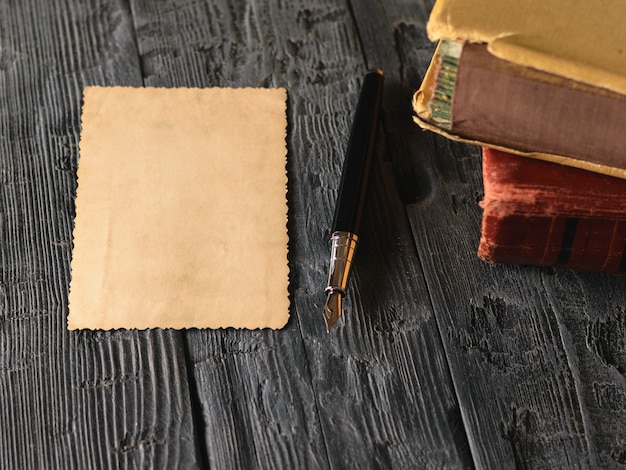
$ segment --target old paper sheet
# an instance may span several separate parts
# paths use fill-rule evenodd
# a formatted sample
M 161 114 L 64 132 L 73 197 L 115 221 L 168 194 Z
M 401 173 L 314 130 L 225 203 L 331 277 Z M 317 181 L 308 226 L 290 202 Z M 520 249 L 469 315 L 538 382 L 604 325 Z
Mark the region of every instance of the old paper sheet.
M 68 324 L 69 329 L 100 329 L 160 327 L 183 328 L 281 328 L 289 317 L 287 247 L 286 160 L 286 94 L 284 89 L 179 89 L 92 87 L 85 89 L 81 137 Z

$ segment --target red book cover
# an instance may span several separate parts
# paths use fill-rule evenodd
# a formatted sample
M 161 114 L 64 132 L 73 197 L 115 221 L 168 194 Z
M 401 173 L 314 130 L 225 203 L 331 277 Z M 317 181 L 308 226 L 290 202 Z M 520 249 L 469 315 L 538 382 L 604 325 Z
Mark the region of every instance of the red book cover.
M 481 204 L 483 211 L 481 237 L 478 254 L 481 259 L 493 263 L 512 263 L 564 267 L 590 271 L 626 274 L 626 180 L 603 175 L 575 168 L 507 153 L 483 147 L 483 175 L 485 196 Z

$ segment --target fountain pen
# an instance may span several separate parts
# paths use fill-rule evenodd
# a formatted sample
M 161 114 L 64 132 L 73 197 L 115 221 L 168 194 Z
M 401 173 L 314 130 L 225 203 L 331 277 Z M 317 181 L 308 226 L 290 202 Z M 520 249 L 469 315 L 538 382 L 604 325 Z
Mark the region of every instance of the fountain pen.
M 376 144 L 376 133 L 382 98 L 383 84 L 383 73 L 379 70 L 372 70 L 365 75 L 359 97 L 345 157 L 334 216 L 331 239 L 331 254 L 327 286 L 325 290 L 327 297 L 323 312 L 328 333 L 342 314 L 342 299 L 346 294 L 349 276 L 357 244 L 360 224 L 364 206 L 368 179 Z

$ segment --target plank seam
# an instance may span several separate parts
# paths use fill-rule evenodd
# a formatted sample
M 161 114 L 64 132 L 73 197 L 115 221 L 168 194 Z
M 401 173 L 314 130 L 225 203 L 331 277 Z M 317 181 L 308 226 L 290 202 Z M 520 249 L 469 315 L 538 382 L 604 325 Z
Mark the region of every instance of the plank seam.
M 593 433 L 592 425 L 590 421 L 589 413 L 584 405 L 584 401 L 582 381 L 576 359 L 575 347 L 568 338 L 567 331 L 559 301 L 553 286 L 545 280 L 545 273 L 541 272 L 541 282 L 547 295 L 551 307 L 558 325 L 559 335 L 571 374 L 573 379 L 578 407 L 584 432 L 584 439 L 587 446 L 587 453 L 591 467 L 596 468 L 599 463 L 595 461 L 596 449 L 590 437 Z
M 442 332 L 442 325 L 439 320 L 439 315 L 436 314 L 435 303 L 432 292 L 433 288 L 430 282 L 424 267 L 427 261 L 420 250 L 416 241 L 417 235 L 410 218 L 407 212 L 408 225 L 412 235 L 412 243 L 414 251 L 419 260 L 419 268 L 427 288 L 431 310 L 434 316 L 440 341 L 446 357 L 446 363 L 448 372 L 459 409 L 463 430 L 469 449 L 471 460 L 471 468 L 477 468 L 476 462 L 477 460 L 476 454 L 477 450 L 473 439 L 471 439 L 471 435 L 468 431 L 467 420 L 468 420 L 467 413 L 459 392 L 459 386 L 450 366 L 448 359 L 451 355 L 448 344 L 444 340 Z M 405 204 L 405 213 L 407 207 Z
M 302 326 L 298 315 L 293 315 L 294 319 L 297 323 L 303 347 L 302 347 L 306 365 L 306 372 L 313 392 L 315 408 L 315 413 L 320 431 L 322 435 L 322 440 L 326 457 L 327 464 L 330 465 L 331 459 L 327 442 L 327 438 L 324 425 L 321 421 L 319 410 L 319 402 L 318 400 L 319 394 L 312 375 L 310 365 L 310 361 L 307 347 L 306 349 Z
M 145 80 L 146 76 L 144 68 L 144 65 L 139 47 L 137 32 L 137 25 L 135 12 L 132 5 L 132 0 L 121 0 L 120 3 L 123 10 L 128 12 L 130 18 L 133 45 L 136 52 L 138 65 L 141 78 L 142 84 L 145 88 Z
M 198 391 L 198 386 L 194 372 L 194 366 L 188 341 L 188 332 L 182 330 L 180 333 L 184 355 L 186 373 L 189 390 L 189 399 L 193 422 L 194 433 L 197 443 L 195 447 L 198 460 L 202 468 L 210 468 L 209 463 L 209 458 L 205 432 L 206 428 L 201 400 Z

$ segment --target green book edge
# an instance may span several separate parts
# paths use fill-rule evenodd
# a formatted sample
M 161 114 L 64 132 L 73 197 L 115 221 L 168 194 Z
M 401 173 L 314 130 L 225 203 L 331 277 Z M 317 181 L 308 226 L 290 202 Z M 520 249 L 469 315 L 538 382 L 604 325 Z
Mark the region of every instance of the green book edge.
M 463 42 L 444 40 L 441 44 L 438 55 L 438 70 L 436 75 L 435 86 L 430 102 L 428 104 L 428 109 L 432 122 L 445 129 L 451 130 L 452 126 L 452 108 L 459 61 L 462 52 Z

